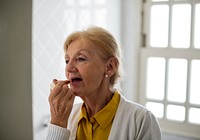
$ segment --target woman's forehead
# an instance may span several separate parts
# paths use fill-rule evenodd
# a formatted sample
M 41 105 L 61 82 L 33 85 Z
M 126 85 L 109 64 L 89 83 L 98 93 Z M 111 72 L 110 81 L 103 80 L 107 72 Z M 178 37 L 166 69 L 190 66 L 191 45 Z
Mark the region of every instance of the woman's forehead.
M 69 44 L 69 45 L 66 51 L 66 53 L 70 53 L 71 51 L 75 52 L 73 51 L 85 51 L 89 53 L 96 53 L 100 51 L 99 47 L 98 47 L 93 43 L 91 43 L 91 42 L 84 39 L 78 39 L 73 41 Z

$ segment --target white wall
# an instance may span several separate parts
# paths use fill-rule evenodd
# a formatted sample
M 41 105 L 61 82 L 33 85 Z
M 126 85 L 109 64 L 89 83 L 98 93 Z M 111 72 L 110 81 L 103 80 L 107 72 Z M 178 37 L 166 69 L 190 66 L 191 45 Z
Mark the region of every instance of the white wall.
M 0 0 L 0 140 L 32 140 L 32 114 L 31 91 L 31 20 L 32 16 L 31 10 L 32 0 Z
M 121 39 L 124 55 L 124 62 L 125 76 L 123 86 L 123 90 L 124 94 L 128 99 L 133 101 L 137 101 L 138 87 L 138 81 L 139 53 L 139 49 L 141 45 L 140 43 L 141 37 L 141 5 L 142 1 L 138 0 L 123 0 L 125 1 L 121 1 Z

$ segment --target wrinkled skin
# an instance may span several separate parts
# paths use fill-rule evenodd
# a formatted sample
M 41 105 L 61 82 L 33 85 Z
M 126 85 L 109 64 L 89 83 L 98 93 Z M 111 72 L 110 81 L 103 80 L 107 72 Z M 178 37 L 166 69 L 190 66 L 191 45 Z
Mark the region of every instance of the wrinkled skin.
M 70 81 L 57 81 L 55 78 L 53 81 L 55 85 L 56 86 L 52 89 L 51 90 L 49 97 L 50 108 L 51 116 L 51 123 L 65 128 L 67 127 L 68 119 L 71 112 L 75 96 L 74 95 L 71 89 L 70 90 L 68 86 L 69 82 Z

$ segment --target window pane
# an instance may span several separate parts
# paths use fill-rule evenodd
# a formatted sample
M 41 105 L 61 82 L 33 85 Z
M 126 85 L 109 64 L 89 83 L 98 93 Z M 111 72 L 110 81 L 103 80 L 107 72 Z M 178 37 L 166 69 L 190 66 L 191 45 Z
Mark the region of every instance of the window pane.
M 168 90 L 167 88 L 168 93 L 167 96 L 169 101 L 181 102 L 185 102 L 186 98 L 186 93 L 187 75 L 187 60 L 183 59 L 169 59 L 168 83 Z
M 185 108 L 182 106 L 172 105 L 168 105 L 167 108 L 167 119 L 179 121 L 184 121 L 185 119 Z
M 164 106 L 162 103 L 148 102 L 147 101 L 146 106 L 157 118 L 163 118 Z
M 172 47 L 177 48 L 189 48 L 190 44 L 190 32 L 191 14 L 191 6 L 188 4 L 178 4 L 180 5 L 175 5 L 173 6 L 172 15 L 172 41 L 171 43 Z
M 191 65 L 191 80 L 190 85 L 191 83 L 190 88 L 190 103 L 199 104 L 200 104 L 200 60 L 192 60 Z
M 157 99 L 160 100 L 164 99 L 164 93 L 165 77 L 165 60 L 164 58 L 154 57 L 149 57 L 147 63 L 147 98 L 153 99 Z
M 156 5 L 151 7 L 151 21 L 150 26 L 151 24 L 150 30 L 151 34 L 150 35 L 150 46 L 155 47 L 167 47 L 168 45 L 168 28 L 169 12 L 169 7 L 166 5 Z
M 198 108 L 190 108 L 189 113 L 189 122 L 194 123 L 200 124 L 200 109 Z
M 195 29 L 194 33 L 195 31 L 194 40 L 194 47 L 196 48 L 200 48 L 200 38 L 199 40 L 200 34 L 200 4 L 198 4 L 196 5 L 195 18 Z

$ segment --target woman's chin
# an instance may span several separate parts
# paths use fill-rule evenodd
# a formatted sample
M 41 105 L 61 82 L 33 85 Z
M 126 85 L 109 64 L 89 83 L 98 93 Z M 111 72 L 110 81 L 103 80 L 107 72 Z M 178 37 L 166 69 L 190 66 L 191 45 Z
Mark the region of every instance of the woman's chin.
M 74 95 L 76 96 L 80 96 L 80 91 L 76 90 L 72 88 L 71 88 L 73 92 Z
M 76 96 L 78 96 L 80 95 L 76 92 L 74 92 L 72 93 Z

